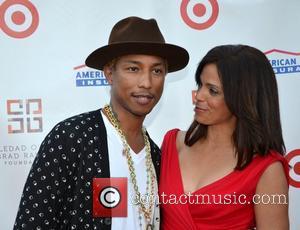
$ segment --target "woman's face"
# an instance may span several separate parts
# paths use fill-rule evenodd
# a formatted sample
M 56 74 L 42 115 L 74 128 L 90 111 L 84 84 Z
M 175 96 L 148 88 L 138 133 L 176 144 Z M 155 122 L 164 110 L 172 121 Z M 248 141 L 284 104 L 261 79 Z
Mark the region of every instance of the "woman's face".
M 203 69 L 200 75 L 200 84 L 196 94 L 194 103 L 195 105 L 195 120 L 199 123 L 206 125 L 217 125 L 227 123 L 231 123 L 236 120 L 230 111 L 227 106 L 225 102 L 222 84 L 220 80 L 216 64 L 207 64 Z

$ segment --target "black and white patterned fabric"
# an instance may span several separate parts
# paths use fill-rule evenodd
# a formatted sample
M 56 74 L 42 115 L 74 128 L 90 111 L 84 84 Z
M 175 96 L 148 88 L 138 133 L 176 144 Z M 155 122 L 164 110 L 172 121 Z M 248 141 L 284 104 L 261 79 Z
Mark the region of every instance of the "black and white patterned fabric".
M 46 137 L 42 143 L 34 161 L 25 184 L 14 226 L 14 230 L 24 229 L 28 230 L 73 229 L 111 229 L 111 218 L 93 218 L 92 213 L 92 179 L 95 177 L 102 178 L 106 178 L 110 177 L 106 132 L 100 110 L 96 110 L 69 118 L 61 122 L 54 127 Z M 160 150 L 150 138 L 152 160 L 156 170 L 157 175 L 159 176 L 160 161 Z

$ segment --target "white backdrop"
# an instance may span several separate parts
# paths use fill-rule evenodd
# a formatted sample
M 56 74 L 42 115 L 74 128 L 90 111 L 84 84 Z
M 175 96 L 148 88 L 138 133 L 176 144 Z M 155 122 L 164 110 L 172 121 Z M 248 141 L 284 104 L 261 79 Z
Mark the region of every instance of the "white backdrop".
M 300 125 L 299 121 L 300 113 L 300 49 L 299 45 L 300 0 L 241 0 L 237 1 L 227 0 L 175 0 L 169 1 L 165 0 L 153 1 L 129 0 L 125 1 L 109 0 L 70 1 L 64 0 L 41 1 L 35 0 L 0 0 L 0 58 L 1 63 L 0 88 L 0 215 L 0 230 L 12 229 L 13 224 L 25 180 L 37 150 L 43 138 L 57 122 L 76 114 L 99 108 L 108 101 L 109 90 L 101 72 L 83 66 L 86 56 L 93 50 L 106 44 L 112 26 L 122 18 L 132 15 L 147 18 L 156 18 L 167 42 L 174 43 L 183 46 L 189 51 L 191 59 L 188 67 L 181 71 L 168 75 L 163 96 L 158 105 L 146 120 L 146 126 L 155 141 L 160 145 L 164 134 L 168 130 L 175 127 L 186 129 L 190 123 L 193 115 L 192 98 L 192 91 L 195 87 L 194 74 L 197 64 L 207 51 L 216 45 L 241 43 L 257 47 L 266 53 L 274 68 L 279 86 L 281 113 L 284 137 L 288 153 L 287 158 L 292 166 L 290 174 L 291 181 L 290 190 L 290 218 L 292 230 L 300 229 L 300 183 L 300 148 L 299 135 Z

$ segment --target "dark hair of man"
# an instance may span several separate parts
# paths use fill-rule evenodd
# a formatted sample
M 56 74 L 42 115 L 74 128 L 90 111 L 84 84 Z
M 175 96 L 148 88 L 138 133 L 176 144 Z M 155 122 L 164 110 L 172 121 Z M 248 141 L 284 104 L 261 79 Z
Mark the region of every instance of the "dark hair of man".
M 198 86 L 201 84 L 200 79 L 200 75 L 206 65 L 211 63 L 216 64 L 221 83 L 222 83 L 225 101 L 232 114 L 236 117 L 237 121 L 235 129 L 232 137 L 235 147 L 238 160 L 237 161 L 236 169 L 242 169 L 250 163 L 255 154 L 266 155 L 272 150 L 276 151 L 283 155 L 285 152 L 285 147 L 283 139 L 280 118 L 278 92 L 276 79 L 272 67 L 264 53 L 253 47 L 242 45 L 224 45 L 215 47 L 208 52 L 199 64 L 195 75 L 195 79 Z M 185 137 L 185 144 L 191 146 L 200 139 L 207 137 L 207 125 L 201 124 L 194 120 L 188 130 Z

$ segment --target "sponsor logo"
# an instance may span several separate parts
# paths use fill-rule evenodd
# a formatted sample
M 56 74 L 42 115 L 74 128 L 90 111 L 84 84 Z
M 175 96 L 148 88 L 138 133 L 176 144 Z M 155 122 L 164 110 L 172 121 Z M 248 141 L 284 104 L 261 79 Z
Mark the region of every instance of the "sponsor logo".
M 28 99 L 24 100 L 20 99 L 12 99 L 7 101 L 7 108 L 8 124 L 7 129 L 8 127 L 8 134 L 29 133 L 38 133 L 43 131 L 42 105 L 42 99 Z
M 107 86 L 109 85 L 104 75 L 103 71 L 101 71 L 89 68 L 84 65 L 79 65 L 81 66 L 74 67 L 75 72 L 76 86 L 78 87 L 103 86 Z
M 300 72 L 300 53 L 284 51 L 282 50 L 273 49 L 265 52 L 276 75 L 281 74 L 288 74 L 293 73 Z
M 0 27 L 4 33 L 11 37 L 16 38 L 24 38 L 28 37 L 33 34 L 36 30 L 38 26 L 39 22 L 39 16 L 38 12 L 36 8 L 30 1 L 26 0 L 5 0 L 0 6 Z
M 28 145 L 23 144 L 21 145 L 4 145 L 0 146 L 0 162 L 4 165 L 9 166 L 13 166 L 20 165 L 18 166 L 25 165 L 31 165 L 35 157 L 38 146 L 34 144 Z
M 208 28 L 212 26 L 216 21 L 218 17 L 219 12 L 219 8 L 217 0 L 182 0 L 180 8 L 181 15 L 184 22 L 190 27 L 197 30 L 203 30 Z
M 287 154 L 285 157 L 291 167 L 291 168 L 289 172 L 289 184 L 293 186 L 293 187 L 300 188 L 300 149 L 296 149 Z
M 127 217 L 127 178 L 93 178 L 93 217 Z

